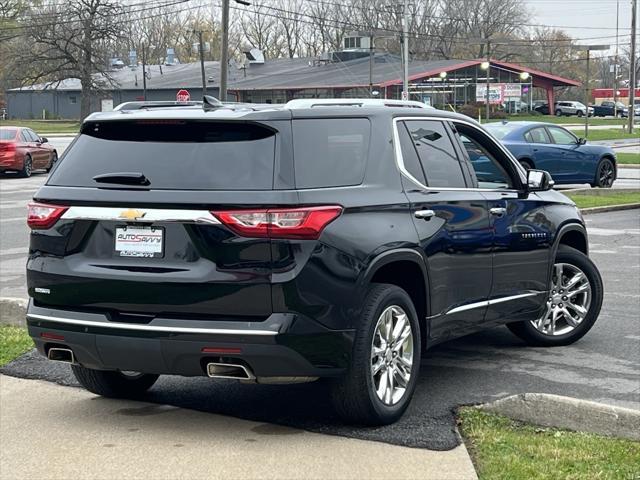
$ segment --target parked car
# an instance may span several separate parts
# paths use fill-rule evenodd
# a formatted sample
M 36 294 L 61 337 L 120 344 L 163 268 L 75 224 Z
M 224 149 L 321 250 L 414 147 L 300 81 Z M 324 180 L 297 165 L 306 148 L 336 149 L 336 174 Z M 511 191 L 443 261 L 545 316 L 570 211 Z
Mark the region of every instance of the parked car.
M 487 124 L 483 126 L 504 144 L 525 169 L 542 169 L 550 173 L 556 184 L 576 184 L 587 183 L 594 187 L 610 188 L 617 177 L 617 164 L 616 155 L 613 149 L 607 146 L 588 144 L 584 139 L 576 137 L 572 132 L 560 126 L 548 123 L 524 122 L 503 122 Z
M 607 116 L 628 117 L 629 109 L 622 102 L 604 101 L 599 105 L 594 105 L 593 110 L 593 115 L 602 117 Z
M 33 130 L 28 128 L 8 126 L 2 126 L 0 129 L 0 173 L 11 171 L 17 172 L 23 177 L 30 177 L 34 170 L 42 169 L 48 172 L 57 160 L 57 152 L 53 146 L 49 144 L 47 138 L 38 136 Z
M 539 104 L 533 106 L 533 111 L 535 111 L 544 115 L 549 115 L 549 107 L 548 103 L 544 102 L 545 103 L 537 103 Z
M 576 115 L 579 117 L 583 117 L 586 113 L 588 111 L 589 116 L 593 116 L 594 111 L 594 107 L 587 107 L 582 103 L 574 101 L 560 101 L 555 103 L 554 112 L 556 116 L 571 116 Z
M 85 119 L 78 137 L 29 205 L 30 246 L 27 267 L 29 332 L 39 351 L 50 359 L 69 363 L 80 384 L 95 394 L 116 397 L 140 396 L 163 374 L 237 379 L 262 383 L 298 383 L 325 377 L 337 412 L 348 422 L 377 425 L 396 421 L 406 409 L 417 384 L 423 350 L 453 338 L 504 323 L 526 343 L 545 347 L 574 343 L 591 329 L 601 309 L 603 286 L 597 269 L 588 256 L 587 232 L 575 203 L 554 189 L 548 172 L 524 170 L 503 146 L 467 116 L 421 107 L 416 101 L 308 99 L 265 108 L 204 102 L 206 106 L 97 113 Z M 468 149 L 483 153 L 481 163 Z

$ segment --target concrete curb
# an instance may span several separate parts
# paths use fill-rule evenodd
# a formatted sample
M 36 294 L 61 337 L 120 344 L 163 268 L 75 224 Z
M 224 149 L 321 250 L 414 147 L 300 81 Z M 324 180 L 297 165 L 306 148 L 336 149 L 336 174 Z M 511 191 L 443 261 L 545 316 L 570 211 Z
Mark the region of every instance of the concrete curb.
M 631 203 L 629 204 L 615 205 L 596 207 L 586 208 L 580 210 L 583 215 L 587 215 L 591 214 L 608 212 L 625 210 L 636 209 L 640 208 L 640 203 Z
M 544 426 L 562 428 L 640 441 L 640 411 L 557 395 L 536 393 L 525 393 L 504 398 L 488 404 L 480 405 L 480 409 L 506 416 L 513 419 Z
M 25 319 L 27 303 L 27 299 L 3 297 L 5 298 L 0 298 L 0 324 L 5 325 L 26 326 L 26 321 Z
M 640 164 L 619 164 L 616 166 L 620 169 L 640 169 Z

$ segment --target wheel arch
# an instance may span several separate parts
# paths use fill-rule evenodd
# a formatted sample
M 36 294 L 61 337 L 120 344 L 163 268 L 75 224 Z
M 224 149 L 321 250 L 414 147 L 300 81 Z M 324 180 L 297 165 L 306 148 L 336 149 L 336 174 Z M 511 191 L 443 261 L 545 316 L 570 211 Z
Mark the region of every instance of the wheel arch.
M 361 285 L 366 289 L 371 283 L 385 283 L 392 284 L 404 289 L 411 298 L 418 314 L 423 346 L 429 332 L 427 319 L 430 315 L 430 294 L 428 270 L 425 258 L 419 251 L 409 248 L 403 248 L 387 251 L 375 257 L 369 264 L 362 277 Z M 419 276 L 418 281 L 414 280 L 417 274 Z
M 518 158 L 519 163 L 521 161 L 527 162 L 534 170 L 536 168 L 535 163 L 531 157 L 532 156 L 526 155 L 524 155 Z
M 588 255 L 588 239 L 586 230 L 584 226 L 576 222 L 572 222 L 564 225 L 560 228 L 556 237 L 552 251 L 553 256 L 552 259 L 555 258 L 558 249 L 560 245 L 565 245 L 580 251 L 586 255 Z

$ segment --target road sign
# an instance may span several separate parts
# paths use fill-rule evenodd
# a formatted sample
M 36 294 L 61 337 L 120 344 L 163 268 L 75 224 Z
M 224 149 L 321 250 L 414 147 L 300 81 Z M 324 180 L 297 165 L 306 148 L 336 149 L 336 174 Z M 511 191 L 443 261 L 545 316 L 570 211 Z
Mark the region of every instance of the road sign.
M 190 101 L 190 94 L 187 90 L 183 89 L 182 89 L 177 92 L 176 96 L 176 100 L 179 102 L 186 102 Z
M 404 100 L 408 100 L 408 92 L 405 90 L 403 90 L 401 94 L 401 99 Z

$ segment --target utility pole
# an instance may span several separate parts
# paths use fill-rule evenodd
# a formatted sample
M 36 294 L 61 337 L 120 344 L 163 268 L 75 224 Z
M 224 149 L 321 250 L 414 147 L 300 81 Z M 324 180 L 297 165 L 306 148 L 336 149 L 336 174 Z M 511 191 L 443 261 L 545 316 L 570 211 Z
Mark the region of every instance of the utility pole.
M 220 101 L 227 101 L 227 78 L 228 60 L 229 38 L 229 0 L 222 0 L 222 40 L 221 45 L 220 68 L 220 73 L 219 96 Z
M 636 32 L 637 4 L 637 0 L 632 0 L 631 29 L 630 75 L 629 88 L 629 99 L 628 132 L 633 134 L 634 124 L 634 102 L 635 98 L 636 78 Z
M 485 121 L 488 121 L 490 117 L 490 71 L 491 67 L 490 50 L 491 42 L 489 37 L 487 37 L 486 40 L 487 67 L 486 72 L 486 110 Z
M 207 95 L 206 86 L 205 70 L 204 61 L 204 53 L 203 36 L 203 32 L 194 30 L 194 33 L 198 34 L 199 44 L 198 42 L 199 48 L 199 54 L 201 70 L 202 89 L 203 95 Z
M 588 126 L 589 112 L 588 107 L 589 109 L 590 91 L 589 85 L 590 77 L 590 51 L 589 47 L 587 50 L 586 65 L 586 70 L 585 93 L 585 107 L 586 109 L 585 113 L 584 136 L 585 139 L 588 138 Z
M 142 62 L 143 84 L 143 100 L 145 101 L 147 100 L 147 96 L 146 69 L 146 58 L 145 51 L 146 47 L 143 43 L 142 46 Z
M 403 9 L 403 79 L 403 89 L 401 99 L 404 100 L 408 100 L 409 98 L 408 84 L 409 72 L 409 49 L 408 30 L 409 26 L 408 7 L 408 0 L 404 0 Z

